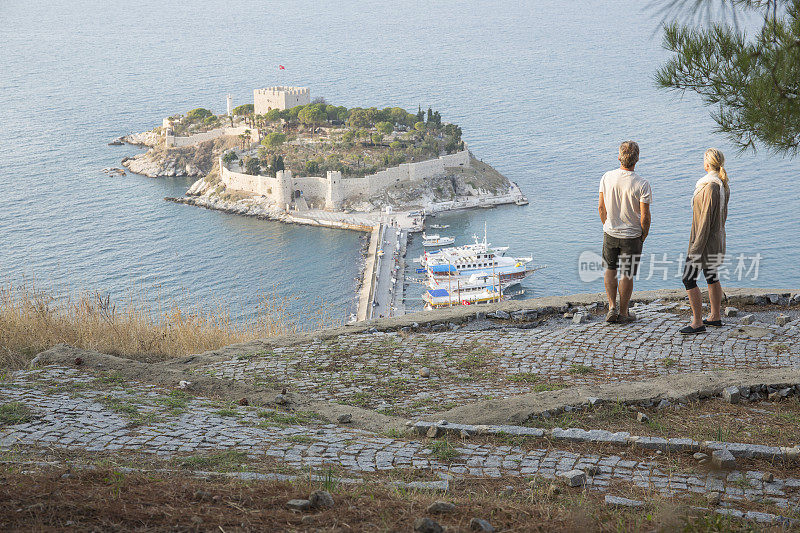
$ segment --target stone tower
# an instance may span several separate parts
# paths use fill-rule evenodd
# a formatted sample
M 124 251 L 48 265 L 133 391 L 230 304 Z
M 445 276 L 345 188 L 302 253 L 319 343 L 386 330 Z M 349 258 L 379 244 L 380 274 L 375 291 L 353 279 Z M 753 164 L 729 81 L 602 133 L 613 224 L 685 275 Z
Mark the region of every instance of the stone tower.
M 327 185 L 325 209 L 329 211 L 335 211 L 340 210 L 343 196 L 341 179 L 342 181 L 342 173 L 339 171 L 327 171 Z
M 233 106 L 233 102 L 232 95 L 228 93 L 227 98 L 227 115 L 231 117 Z
M 278 206 L 283 210 L 288 211 L 292 202 L 293 186 L 291 170 L 281 170 L 276 172 L 276 177 L 278 181 L 277 189 L 275 192 L 275 199 Z

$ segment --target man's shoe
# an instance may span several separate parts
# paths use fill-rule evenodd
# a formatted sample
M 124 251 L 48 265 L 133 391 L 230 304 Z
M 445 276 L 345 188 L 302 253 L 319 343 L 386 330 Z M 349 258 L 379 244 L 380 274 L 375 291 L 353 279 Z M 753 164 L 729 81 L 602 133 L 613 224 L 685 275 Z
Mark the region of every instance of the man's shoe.
M 723 326 L 721 319 L 712 321 L 707 319 L 703 319 L 703 324 L 707 326 L 719 327 Z
M 680 334 L 685 335 L 689 335 L 702 333 L 706 332 L 706 328 L 704 325 L 697 328 L 694 328 L 690 325 L 679 330 Z
M 619 315 L 618 311 L 615 307 L 611 307 L 607 313 L 606 316 L 605 321 L 608 323 L 615 323 L 618 321 Z
M 630 323 L 634 322 L 637 319 L 635 315 L 629 311 L 627 315 L 619 315 L 618 319 L 618 323 Z

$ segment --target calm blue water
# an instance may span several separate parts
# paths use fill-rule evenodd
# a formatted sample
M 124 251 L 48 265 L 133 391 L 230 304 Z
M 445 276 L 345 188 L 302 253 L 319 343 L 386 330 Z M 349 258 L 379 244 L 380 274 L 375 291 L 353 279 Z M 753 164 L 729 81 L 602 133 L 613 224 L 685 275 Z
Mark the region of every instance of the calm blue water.
M 473 152 L 522 186 L 531 204 L 440 216 L 462 240 L 488 223 L 490 239 L 549 266 L 527 283 L 535 295 L 602 290 L 601 280 L 586 284 L 578 278 L 577 259 L 582 250 L 599 250 L 602 233 L 596 210 L 597 184 L 603 172 L 615 167 L 618 142 L 629 138 L 639 141 L 643 153 L 637 171 L 651 181 L 654 193 L 652 233 L 644 251 L 676 255 L 685 249 L 690 217 L 689 200 L 695 179 L 702 175 L 702 151 L 713 144 L 726 152 L 732 187 L 728 232 L 730 253 L 762 254 L 758 279 L 729 284 L 800 287 L 797 259 L 797 162 L 762 153 L 737 155 L 721 136 L 715 135 L 708 111 L 691 95 L 681 98 L 655 89 L 651 76 L 664 57 L 654 15 L 635 1 L 521 2 L 239 2 L 226 7 L 211 1 L 155 2 L 24 2 L 5 0 L 0 7 L 0 188 L 5 203 L 0 216 L 0 269 L 5 279 L 35 278 L 39 286 L 124 292 L 131 287 L 158 291 L 179 303 L 223 302 L 237 318 L 252 317 L 260 292 L 289 297 L 292 311 L 323 304 L 344 318 L 354 309 L 360 235 L 352 232 L 288 226 L 163 202 L 163 197 L 183 194 L 187 179 L 155 180 L 133 175 L 108 179 L 99 170 L 138 150 L 105 146 L 116 135 L 153 128 L 167 115 L 202 105 L 223 112 L 226 93 L 233 93 L 236 105 L 252 101 L 252 88 L 278 84 L 307 85 L 330 102 L 350 106 L 432 106 L 461 127 Z M 638 287 L 680 286 L 679 279 L 639 281 Z

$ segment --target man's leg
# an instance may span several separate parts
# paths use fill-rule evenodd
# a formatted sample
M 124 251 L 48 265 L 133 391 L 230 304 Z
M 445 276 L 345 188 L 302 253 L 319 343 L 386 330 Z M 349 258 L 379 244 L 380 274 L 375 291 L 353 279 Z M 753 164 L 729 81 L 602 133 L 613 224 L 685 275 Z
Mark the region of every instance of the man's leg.
M 622 318 L 628 316 L 628 307 L 632 295 L 633 285 L 633 278 L 625 275 L 622 275 L 619 281 L 619 288 L 620 302 L 619 313 Z
M 607 296 L 609 309 L 613 309 L 617 307 L 616 304 L 617 291 L 618 287 L 617 282 L 617 270 L 606 269 L 604 276 L 604 280 Z

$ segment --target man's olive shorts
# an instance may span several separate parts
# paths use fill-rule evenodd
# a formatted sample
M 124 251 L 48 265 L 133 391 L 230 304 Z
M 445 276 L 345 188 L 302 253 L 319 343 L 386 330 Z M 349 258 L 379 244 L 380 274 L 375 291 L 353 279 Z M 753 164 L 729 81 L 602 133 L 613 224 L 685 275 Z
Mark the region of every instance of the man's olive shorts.
M 637 275 L 642 249 L 642 241 L 641 237 L 631 238 L 617 238 L 604 233 L 603 250 L 602 254 L 604 263 L 606 269 L 615 270 L 620 270 L 619 275 L 631 278 Z

